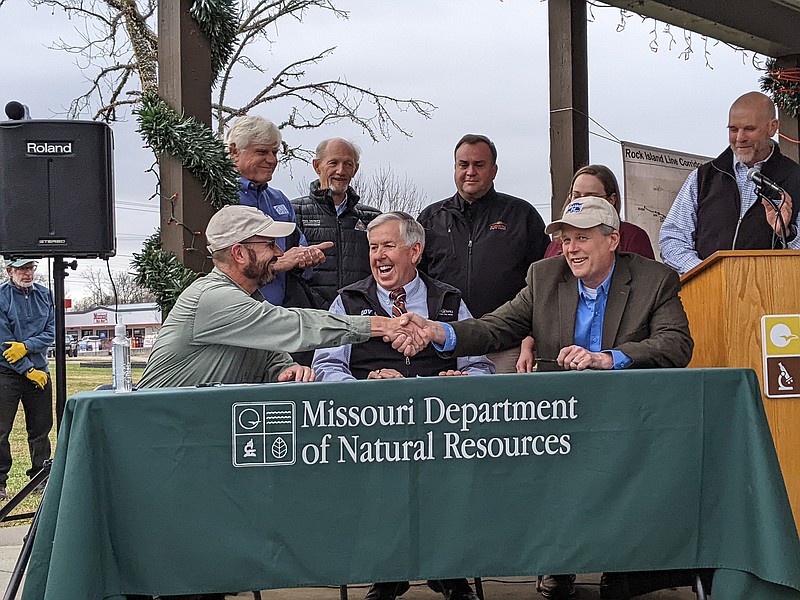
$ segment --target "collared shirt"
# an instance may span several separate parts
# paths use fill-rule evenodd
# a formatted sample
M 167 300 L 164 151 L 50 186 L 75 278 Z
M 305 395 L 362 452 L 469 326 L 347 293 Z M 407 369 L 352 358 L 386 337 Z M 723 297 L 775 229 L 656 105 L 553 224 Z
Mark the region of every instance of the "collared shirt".
M 241 176 L 239 194 L 240 204 L 255 207 L 276 221 L 296 223 L 295 212 L 288 198 L 279 189 L 271 188 L 267 184 L 259 185 Z M 286 283 L 286 272 L 277 272 L 274 281 L 259 289 L 265 299 L 272 304 L 278 306 L 283 306 L 285 297 Z M 282 250 L 286 250 L 287 238 L 279 238 L 275 241 Z M 298 230 L 300 236 L 299 245 L 307 247 L 308 243 L 302 231 Z M 307 269 L 302 276 L 307 278 L 311 276 L 313 269 Z
M 614 264 L 608 276 L 596 290 L 587 287 L 578 279 L 579 302 L 577 307 L 573 343 L 592 352 L 609 352 L 613 359 L 613 369 L 623 369 L 629 366 L 633 361 L 622 352 L 617 350 L 602 350 L 602 336 L 603 324 L 610 282 L 614 272 Z M 443 345 L 433 344 L 439 352 L 450 352 L 454 350 L 457 342 L 456 335 L 452 327 L 446 323 L 442 323 L 447 338 Z
M 576 313 L 574 340 L 574 344 L 593 352 L 607 352 L 611 354 L 614 362 L 613 369 L 623 369 L 630 365 L 632 360 L 619 350 L 602 350 L 602 334 L 604 318 L 610 283 L 614 270 L 613 266 L 610 274 L 596 290 L 586 287 L 580 279 L 578 283 L 579 300 Z
M 351 350 L 350 344 L 334 348 L 318 349 L 315 353 L 312 367 L 316 374 L 316 381 L 342 381 L 355 379 L 349 369 Z M 402 287 L 406 290 L 406 305 L 407 311 L 416 313 L 423 317 L 428 318 L 427 293 L 427 288 L 418 274 L 414 280 Z M 473 375 L 495 374 L 495 365 L 484 356 L 466 356 L 457 358 L 457 369 Z M 389 297 L 390 291 L 376 285 L 377 294 L 380 305 L 391 316 L 392 301 Z M 330 312 L 340 315 L 346 314 L 341 300 L 341 296 L 337 296 L 330 308 Z M 462 299 L 459 307 L 458 320 L 473 318 Z M 402 355 L 398 353 L 398 362 L 403 360 Z M 392 368 L 392 364 L 385 367 Z
M 688 176 L 662 225 L 659 236 L 660 253 L 664 262 L 682 274 L 690 270 L 702 262 L 695 249 L 694 236 L 697 226 L 698 173 L 696 168 Z M 741 200 L 740 211 L 740 220 L 759 199 L 755 191 L 755 184 L 747 179 L 748 166 L 737 160 L 734 152 L 733 159 L 733 169 Z M 800 235 L 787 245 L 792 249 L 800 249 Z M 765 160 L 755 163 L 754 168 L 760 169 L 771 156 L 775 149 L 773 144 L 770 154 Z M 800 214 L 795 225 L 800 226 Z

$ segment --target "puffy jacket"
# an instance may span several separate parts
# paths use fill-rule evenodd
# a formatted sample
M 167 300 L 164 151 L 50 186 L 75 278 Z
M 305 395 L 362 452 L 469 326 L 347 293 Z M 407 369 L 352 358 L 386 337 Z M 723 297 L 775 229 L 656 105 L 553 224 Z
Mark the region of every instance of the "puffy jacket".
M 336 297 L 339 289 L 364 278 L 371 274 L 369 263 L 369 245 L 366 233 L 367 224 L 381 212 L 359 202 L 360 198 L 353 189 L 348 187 L 346 198 L 347 207 L 341 215 L 337 215 L 330 189 L 321 190 L 318 179 L 311 183 L 309 195 L 291 200 L 298 226 L 305 235 L 310 245 L 333 240 L 334 247 L 325 251 L 326 261 L 314 268 L 314 274 L 307 283 L 313 293 L 315 307 L 327 309 Z
M 462 292 L 465 303 L 475 317 L 483 316 L 514 297 L 525 285 L 525 276 L 531 263 L 542 258 L 550 241 L 544 230 L 544 222 L 534 207 L 527 201 L 491 190 L 483 197 L 468 205 L 459 194 L 426 207 L 417 219 L 426 229 L 426 244 L 419 268 L 429 276 L 452 285 Z

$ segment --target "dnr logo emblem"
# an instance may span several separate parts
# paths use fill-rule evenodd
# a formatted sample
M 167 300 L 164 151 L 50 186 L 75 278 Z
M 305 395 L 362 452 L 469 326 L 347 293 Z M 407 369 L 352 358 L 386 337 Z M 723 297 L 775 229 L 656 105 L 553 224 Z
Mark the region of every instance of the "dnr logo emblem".
M 73 141 L 29 141 L 26 145 L 27 154 L 36 156 L 45 155 L 73 155 Z
M 294 402 L 286 401 L 266 402 L 236 403 L 232 406 L 232 447 L 234 467 L 259 466 L 278 466 L 294 464 L 296 455 L 296 410 Z

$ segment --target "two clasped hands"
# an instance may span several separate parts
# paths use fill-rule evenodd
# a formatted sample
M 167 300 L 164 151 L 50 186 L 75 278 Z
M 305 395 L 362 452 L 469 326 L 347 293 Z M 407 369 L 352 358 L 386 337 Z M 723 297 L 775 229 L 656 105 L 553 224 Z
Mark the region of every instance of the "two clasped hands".
M 373 317 L 373 331 L 376 331 L 376 320 L 380 319 L 377 324 L 377 329 L 382 335 L 385 342 L 390 343 L 394 349 L 408 357 L 412 357 L 421 351 L 431 342 L 442 345 L 446 342 L 446 333 L 441 323 L 429 320 L 415 313 L 407 313 L 395 318 Z

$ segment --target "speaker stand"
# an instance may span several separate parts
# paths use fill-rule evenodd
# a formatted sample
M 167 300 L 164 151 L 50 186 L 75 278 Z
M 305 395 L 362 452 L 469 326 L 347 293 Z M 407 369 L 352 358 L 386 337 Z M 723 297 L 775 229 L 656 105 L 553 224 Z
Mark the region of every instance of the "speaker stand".
M 76 270 L 78 265 L 77 260 L 73 260 L 69 263 L 65 263 L 63 257 L 57 256 L 53 258 L 53 279 L 55 323 L 55 379 L 56 401 L 56 421 L 57 431 L 59 430 L 66 402 L 66 360 L 65 337 L 65 279 L 68 275 L 66 268 Z

